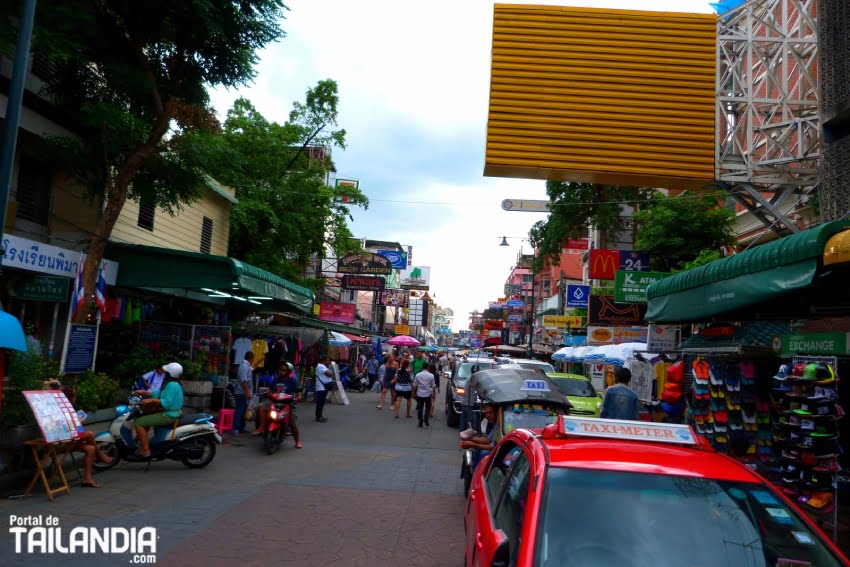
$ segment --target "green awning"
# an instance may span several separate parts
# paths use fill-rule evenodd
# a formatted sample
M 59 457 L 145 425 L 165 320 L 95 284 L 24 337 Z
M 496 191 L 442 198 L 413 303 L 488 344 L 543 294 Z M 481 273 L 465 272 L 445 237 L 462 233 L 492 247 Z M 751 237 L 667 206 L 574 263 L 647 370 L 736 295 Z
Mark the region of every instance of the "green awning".
M 648 306 L 646 320 L 653 322 L 695 322 L 702 321 L 749 306 L 765 302 L 787 293 L 810 286 L 818 270 L 826 243 L 831 236 L 850 226 L 850 221 L 834 221 L 797 233 L 691 270 L 686 271 L 653 283 L 647 289 Z
M 312 291 L 259 268 L 232 258 L 156 247 L 109 242 L 105 257 L 122 263 L 116 284 L 123 287 L 157 289 L 179 288 L 200 291 L 209 290 L 221 298 L 256 304 L 258 309 L 293 307 L 303 312 L 311 312 L 314 299 Z

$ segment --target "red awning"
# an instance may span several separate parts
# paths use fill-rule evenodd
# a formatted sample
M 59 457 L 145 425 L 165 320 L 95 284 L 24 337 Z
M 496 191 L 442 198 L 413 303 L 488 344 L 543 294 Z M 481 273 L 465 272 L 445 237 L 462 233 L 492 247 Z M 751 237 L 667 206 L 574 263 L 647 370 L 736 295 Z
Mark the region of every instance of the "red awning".
M 340 333 L 352 341 L 358 343 L 366 343 L 370 342 L 368 338 L 362 337 L 355 335 L 343 332 L 344 333 Z

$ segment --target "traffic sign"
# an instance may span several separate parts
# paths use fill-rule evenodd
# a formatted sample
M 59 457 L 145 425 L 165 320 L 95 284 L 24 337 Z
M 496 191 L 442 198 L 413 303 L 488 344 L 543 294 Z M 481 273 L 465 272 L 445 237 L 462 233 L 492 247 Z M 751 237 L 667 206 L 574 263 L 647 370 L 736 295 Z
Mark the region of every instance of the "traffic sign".
M 567 288 L 566 304 L 568 308 L 588 308 L 588 298 L 590 295 L 590 285 L 568 285 Z
M 618 271 L 615 275 L 615 282 L 614 301 L 617 303 L 647 303 L 646 289 L 651 284 L 670 275 L 669 273 L 656 272 L 628 271 Z

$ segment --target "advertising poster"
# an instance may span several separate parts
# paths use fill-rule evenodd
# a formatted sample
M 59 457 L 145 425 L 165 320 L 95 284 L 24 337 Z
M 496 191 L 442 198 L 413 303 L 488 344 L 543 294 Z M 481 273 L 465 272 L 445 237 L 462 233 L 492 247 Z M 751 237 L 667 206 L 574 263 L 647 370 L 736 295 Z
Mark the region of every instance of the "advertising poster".
M 643 321 L 646 314 L 647 304 L 617 304 L 614 300 L 613 295 L 592 295 L 589 300 L 588 317 L 589 324 L 593 325 L 616 326 L 631 326 L 640 325 Z
M 332 302 L 321 302 L 320 307 L 320 320 L 332 322 L 347 323 L 353 323 L 355 319 L 356 306 L 352 304 Z
M 396 307 L 407 307 L 409 304 L 409 293 L 407 290 L 390 288 L 382 291 L 377 294 L 377 304 L 382 305 Z
M 75 439 L 85 431 L 81 423 L 79 417 L 68 399 L 62 391 L 56 390 L 23 391 L 24 396 L 32 410 L 43 435 L 44 441 L 50 443 Z
M 430 267 L 426 266 L 419 266 L 415 265 L 405 270 L 402 270 L 399 275 L 400 287 L 404 289 L 421 290 L 428 290 L 430 283 Z

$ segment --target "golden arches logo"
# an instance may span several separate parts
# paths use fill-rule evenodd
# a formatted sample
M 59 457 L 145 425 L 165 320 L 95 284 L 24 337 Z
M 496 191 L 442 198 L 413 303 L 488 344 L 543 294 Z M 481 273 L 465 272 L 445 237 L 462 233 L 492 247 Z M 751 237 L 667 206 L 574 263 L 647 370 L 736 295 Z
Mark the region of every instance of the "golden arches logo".
M 618 255 L 605 251 L 600 250 L 593 254 L 593 261 L 591 267 L 591 278 L 596 279 L 613 279 L 616 272 L 618 261 Z

